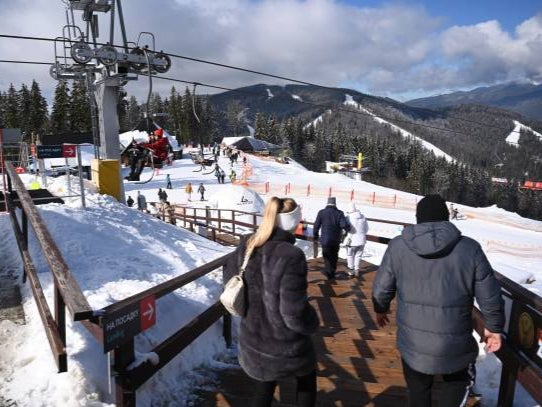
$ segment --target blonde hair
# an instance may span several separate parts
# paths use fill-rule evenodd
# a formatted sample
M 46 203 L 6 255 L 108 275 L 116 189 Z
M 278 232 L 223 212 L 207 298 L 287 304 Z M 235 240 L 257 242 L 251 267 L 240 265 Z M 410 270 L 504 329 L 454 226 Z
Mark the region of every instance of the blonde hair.
M 255 248 L 260 247 L 268 241 L 277 223 L 277 215 L 280 213 L 287 213 L 292 211 L 297 208 L 297 204 L 292 198 L 279 198 L 274 196 L 270 198 L 264 210 L 262 222 L 255 233 L 248 239 L 245 258 L 250 257 Z

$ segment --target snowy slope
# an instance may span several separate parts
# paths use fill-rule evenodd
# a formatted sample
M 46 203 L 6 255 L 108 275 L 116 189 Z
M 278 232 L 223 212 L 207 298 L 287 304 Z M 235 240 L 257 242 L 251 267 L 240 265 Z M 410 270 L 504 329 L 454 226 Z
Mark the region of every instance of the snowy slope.
M 542 134 L 538 133 L 528 126 L 525 125 L 518 121 L 514 120 L 514 126 L 515 126 L 511 133 L 506 137 L 505 141 L 509 144 L 515 146 L 519 146 L 520 131 L 522 130 L 527 131 L 532 133 L 537 137 L 541 139 L 542 139 Z

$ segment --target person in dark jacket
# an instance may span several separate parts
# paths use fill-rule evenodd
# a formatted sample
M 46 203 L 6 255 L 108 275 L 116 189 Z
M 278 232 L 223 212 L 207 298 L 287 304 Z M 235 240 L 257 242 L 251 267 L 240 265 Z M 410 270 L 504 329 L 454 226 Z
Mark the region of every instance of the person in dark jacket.
M 478 353 L 478 347 L 473 335 L 472 311 L 474 298 L 482 313 L 486 327 L 484 338 L 487 352 L 494 352 L 500 349 L 504 319 L 503 302 L 499 286 L 492 269 L 479 243 L 465 236 L 449 221 L 449 214 L 445 201 L 438 195 L 428 195 L 419 202 L 416 212 L 417 224 L 405 227 L 401 235 L 391 240 L 373 282 L 373 301 L 378 325 L 384 326 L 389 322 L 388 316 L 391 301 L 397 294 L 397 344 L 402 357 L 403 369 L 409 396 L 408 407 L 431 407 L 431 391 L 434 375 L 442 375 L 443 380 L 439 407 L 456 407 L 465 405 L 469 391 L 474 383 L 474 363 Z
M 311 336 L 319 327 L 319 319 L 313 307 L 309 304 L 307 294 L 307 263 L 303 251 L 294 245 L 296 239 L 292 233 L 301 220 L 301 212 L 295 201 L 289 198 L 281 199 L 272 196 L 265 208 L 262 222 L 255 234 L 241 240 L 240 244 L 224 268 L 224 283 L 238 273 L 246 255 L 249 259 L 244 275 L 247 291 L 247 314 L 241 319 L 239 337 L 239 362 L 246 374 L 256 380 L 251 406 L 271 406 L 277 379 L 295 376 L 297 380 L 297 406 L 314 406 L 316 398 L 316 356 Z
M 322 247 L 322 253 L 325 265 L 323 272 L 329 280 L 334 279 L 336 270 L 340 245 L 343 235 L 343 231 L 348 232 L 350 227 L 343 212 L 336 208 L 336 197 L 328 197 L 326 208 L 319 211 L 314 224 L 313 236 L 315 240 L 319 240 Z M 321 237 L 320 235 L 321 228 Z
M 133 207 L 133 206 L 135 202 L 131 196 L 128 196 L 127 202 L 127 206 L 129 207 Z

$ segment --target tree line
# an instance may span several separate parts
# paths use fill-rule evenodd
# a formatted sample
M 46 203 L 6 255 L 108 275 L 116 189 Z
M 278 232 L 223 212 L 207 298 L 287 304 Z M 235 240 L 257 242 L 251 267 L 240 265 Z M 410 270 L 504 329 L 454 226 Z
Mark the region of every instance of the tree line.
M 247 126 L 252 127 L 255 137 L 281 146 L 283 152 L 313 171 L 324 171 L 326 161 L 338 161 L 343 154 L 356 155 L 361 151 L 365 158 L 363 166 L 371 170 L 363 176 L 369 182 L 417 194 L 439 193 L 447 200 L 472 206 L 486 206 L 492 204 L 534 219 L 542 219 L 542 193 L 518 188 L 526 178 L 537 180 L 542 178 L 542 142 L 531 133 L 522 132 L 518 146 L 510 146 L 502 141 L 512 129 L 512 121 L 516 116 L 508 111 L 498 116 L 481 105 L 444 109 L 437 116 L 423 118 L 423 122 L 431 126 L 421 127 L 412 122 L 412 117 L 398 109 L 376 104 L 368 106 L 375 114 L 396 120 L 398 125 L 434 144 L 458 160 L 451 163 L 439 158 L 416 142 L 405 139 L 389 126 L 377 122 L 371 118 L 336 110 L 331 114 L 323 114 L 319 126 L 306 125 L 313 119 L 307 114 L 279 119 L 273 114 L 256 113 L 252 121 L 248 119 L 247 107 L 233 100 L 221 111 L 215 110 L 208 96 L 194 96 L 187 87 L 182 94 L 173 86 L 164 100 L 158 93 L 152 94 L 148 105 L 139 103 L 134 96 L 119 95 L 118 112 L 120 133 L 136 127 L 146 112 L 178 139 L 180 143 L 205 143 L 220 142 L 223 137 L 248 134 Z M 24 83 L 18 91 L 12 84 L 6 92 L 0 91 L 0 126 L 20 128 L 28 138 L 31 133 L 43 135 L 53 133 L 88 132 L 92 130 L 89 96 L 85 83 L 60 81 L 56 87 L 50 112 L 37 82 L 33 81 L 29 88 Z M 449 127 L 453 131 L 445 138 L 435 128 Z M 509 184 L 494 184 L 491 177 L 506 177 Z M 475 125 L 481 118 L 494 124 L 494 128 Z M 460 116 L 479 119 L 471 122 L 456 119 Z

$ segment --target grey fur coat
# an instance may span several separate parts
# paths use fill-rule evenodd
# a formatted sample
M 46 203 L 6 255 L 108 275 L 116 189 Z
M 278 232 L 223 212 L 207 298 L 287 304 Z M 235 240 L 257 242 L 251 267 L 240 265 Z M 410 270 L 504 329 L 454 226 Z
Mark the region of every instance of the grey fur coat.
M 304 253 L 294 245 L 295 237 L 290 233 L 276 227 L 271 237 L 264 245 L 254 251 L 248 263 L 245 273 L 248 297 L 248 306 L 246 316 L 241 320 L 239 338 L 239 362 L 246 373 L 254 379 L 262 381 L 270 381 L 290 376 L 300 376 L 305 375 L 316 369 L 316 357 L 311 337 L 319 325 L 319 319 L 314 309 L 309 303 L 307 297 L 307 265 Z M 243 239 L 224 269 L 224 283 L 239 271 L 245 251 L 246 239 Z

